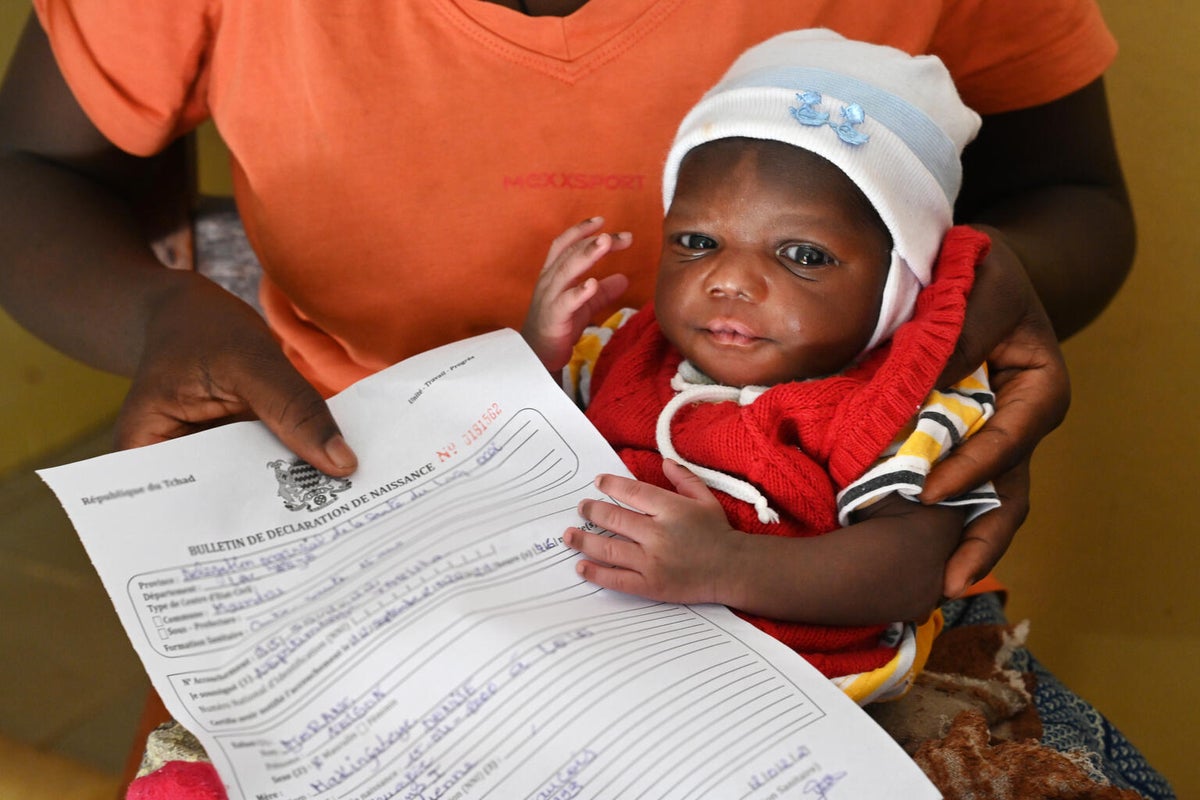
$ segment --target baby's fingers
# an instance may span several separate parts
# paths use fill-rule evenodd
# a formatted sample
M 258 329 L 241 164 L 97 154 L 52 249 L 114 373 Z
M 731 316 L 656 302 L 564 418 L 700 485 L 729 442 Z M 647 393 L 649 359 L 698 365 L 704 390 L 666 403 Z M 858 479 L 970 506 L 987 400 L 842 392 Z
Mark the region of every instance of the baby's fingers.
M 652 520 L 645 514 L 604 501 L 588 499 L 580 502 L 578 510 L 582 517 L 599 527 L 626 537 L 636 542 L 641 540 L 649 533 L 653 526 Z
M 625 539 L 585 531 L 579 528 L 569 528 L 564 532 L 563 541 L 570 547 L 589 559 L 606 565 L 627 568 L 638 561 L 642 552 L 640 546 Z
M 597 264 L 608 253 L 628 246 L 631 241 L 631 235 L 627 233 L 610 234 L 600 233 L 593 237 L 589 237 L 567 249 L 543 274 L 549 290 L 556 294 L 574 282 Z
M 563 324 L 581 329 L 591 317 L 620 298 L 628 287 L 629 281 L 625 275 L 618 273 L 598 279 L 589 277 L 576 286 L 564 288 L 553 296 L 550 311 L 553 319 L 562 321 Z M 571 339 L 578 339 L 578 332 L 573 329 Z
M 656 514 L 670 507 L 673 500 L 677 497 L 676 493 L 632 478 L 611 474 L 601 474 L 595 479 L 594 484 L 598 490 L 622 505 L 632 508 L 645 514 Z
M 600 278 L 597 282 L 597 291 L 591 301 L 594 307 L 599 309 L 615 302 L 623 296 L 629 286 L 629 278 L 623 274 L 617 273 Z
M 586 581 L 599 587 L 637 596 L 647 596 L 645 580 L 641 574 L 632 570 L 606 566 L 591 561 L 581 560 L 576 565 L 576 573 Z
M 645 577 L 635 568 L 642 558 L 641 546 L 620 538 L 590 533 L 578 528 L 569 528 L 564 534 L 564 542 L 585 557 L 576 563 L 576 573 L 586 581 L 600 587 L 644 597 L 646 589 Z
M 582 221 L 570 227 L 557 236 L 551 244 L 542 270 L 549 270 L 565 251 L 579 242 L 598 231 L 603 224 L 603 217 L 597 216 Z

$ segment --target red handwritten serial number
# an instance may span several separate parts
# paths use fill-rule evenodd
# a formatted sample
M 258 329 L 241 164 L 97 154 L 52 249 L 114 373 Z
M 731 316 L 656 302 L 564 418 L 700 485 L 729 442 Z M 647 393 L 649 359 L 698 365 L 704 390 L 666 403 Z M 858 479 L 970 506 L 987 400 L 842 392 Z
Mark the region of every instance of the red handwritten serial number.
M 493 403 L 482 413 L 476 421 L 472 423 L 462 436 L 465 445 L 471 445 L 482 437 L 487 430 L 502 414 L 502 410 L 498 403 Z

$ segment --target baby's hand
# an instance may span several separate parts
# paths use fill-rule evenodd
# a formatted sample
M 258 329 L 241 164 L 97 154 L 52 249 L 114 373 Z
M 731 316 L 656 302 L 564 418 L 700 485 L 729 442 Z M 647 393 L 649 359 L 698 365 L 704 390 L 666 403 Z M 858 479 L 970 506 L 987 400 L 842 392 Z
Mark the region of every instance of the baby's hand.
M 558 371 L 568 363 L 574 346 L 588 323 L 597 313 L 618 299 L 628 286 L 628 279 L 622 274 L 609 275 L 600 279 L 589 278 L 580 283 L 575 282 L 607 253 L 626 249 L 632 242 L 631 234 L 624 232 L 615 234 L 597 233 L 603 223 L 603 217 L 594 217 L 570 227 L 553 241 L 538 280 L 521 334 L 550 371 Z
M 615 538 L 571 528 L 564 533 L 564 542 L 587 557 L 576 566 L 583 579 L 600 586 L 664 602 L 689 603 L 724 602 L 729 595 L 729 583 L 736 580 L 736 555 L 740 542 L 747 536 L 731 527 L 718 500 L 700 479 L 674 461 L 665 460 L 664 472 L 679 493 L 634 480 L 612 475 L 599 475 L 595 485 L 604 493 L 635 510 L 598 500 L 584 500 L 578 509 L 584 518 L 624 538 Z

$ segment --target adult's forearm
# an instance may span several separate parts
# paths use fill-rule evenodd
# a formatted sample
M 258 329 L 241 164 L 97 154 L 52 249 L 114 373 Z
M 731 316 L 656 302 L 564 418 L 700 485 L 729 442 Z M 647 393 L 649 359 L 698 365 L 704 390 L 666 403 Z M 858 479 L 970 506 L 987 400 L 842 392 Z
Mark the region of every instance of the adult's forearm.
M 971 221 L 990 225 L 997 229 L 1020 258 L 1061 341 L 1089 325 L 1108 305 L 1127 277 L 1132 262 L 1135 245 L 1135 229 L 1131 210 L 1123 194 L 1108 187 L 1060 185 L 1029 191 L 983 210 Z
M 130 376 L 141 358 L 148 315 L 160 295 L 195 277 L 164 268 L 155 258 L 127 206 L 88 178 L 34 156 L 15 151 L 0 155 L 0 302 L 12 317 L 38 337 L 67 354 L 96 367 Z
M 1099 315 L 1121 286 L 1131 267 L 1135 241 L 1134 222 L 1112 131 L 1103 78 L 1097 80 L 1063 98 L 1041 106 L 986 116 L 977 139 L 967 147 L 963 157 L 963 186 L 956 209 L 957 221 L 995 227 L 1020 261 L 1061 339 L 1077 332 Z

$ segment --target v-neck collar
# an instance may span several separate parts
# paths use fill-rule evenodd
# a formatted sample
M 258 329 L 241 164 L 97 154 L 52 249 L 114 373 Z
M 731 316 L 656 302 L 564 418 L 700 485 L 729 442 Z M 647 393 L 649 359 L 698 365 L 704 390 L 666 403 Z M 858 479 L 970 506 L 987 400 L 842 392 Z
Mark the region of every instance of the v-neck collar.
M 432 0 L 438 3 L 452 20 L 481 44 L 508 59 L 568 82 L 575 80 L 623 52 L 662 20 L 684 0 L 591 0 L 567 17 L 527 17 L 507 7 L 484 0 Z

